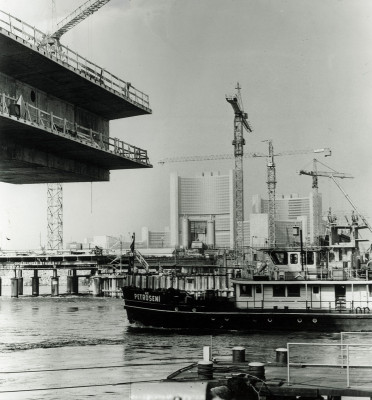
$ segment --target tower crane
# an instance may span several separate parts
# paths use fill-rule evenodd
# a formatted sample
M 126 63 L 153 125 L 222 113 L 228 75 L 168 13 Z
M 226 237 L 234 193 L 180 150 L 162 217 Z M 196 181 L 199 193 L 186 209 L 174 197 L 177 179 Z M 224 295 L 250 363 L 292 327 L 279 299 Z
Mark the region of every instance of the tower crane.
M 63 188 L 61 183 L 47 183 L 47 246 L 48 250 L 62 250 L 63 246 Z M 57 24 L 57 30 L 53 33 L 46 36 L 40 44 L 43 46 L 55 46 L 57 53 L 59 50 L 59 42 L 62 35 L 84 20 L 110 1 L 111 0 L 88 0 Z
M 274 157 L 279 156 L 294 155 L 312 153 L 324 153 L 324 157 L 331 156 L 331 152 L 330 148 L 309 149 L 297 150 L 293 150 L 285 151 L 274 154 L 274 150 L 271 138 L 270 140 L 266 140 L 268 143 L 268 155 L 264 155 L 267 157 L 267 184 L 269 201 L 268 202 L 268 223 L 269 227 L 268 231 L 269 235 L 269 244 L 274 247 L 275 243 L 275 206 L 276 184 L 276 172 L 275 161 Z
M 331 168 L 322 163 L 326 167 L 332 169 L 332 171 L 318 171 L 317 166 L 318 160 L 314 159 L 314 171 L 310 171 L 300 170 L 299 173 L 301 175 L 309 175 L 313 177 L 313 189 L 317 190 L 318 186 L 318 182 L 317 178 L 318 176 L 327 177 L 333 180 L 333 181 L 351 205 L 357 214 L 361 219 L 367 228 L 372 232 L 372 227 L 366 219 L 360 212 L 349 196 L 337 181 L 336 178 L 342 178 L 340 179 L 349 178 L 354 178 L 349 174 L 341 173 L 335 171 Z
M 330 172 L 324 171 L 318 171 L 317 165 L 318 161 L 320 163 L 317 159 L 313 159 L 313 171 L 305 171 L 303 170 L 299 171 L 299 175 L 303 174 L 312 176 L 312 183 L 313 199 L 314 203 L 313 207 L 314 235 L 314 242 L 316 245 L 319 244 L 320 228 L 320 220 L 321 216 L 319 214 L 319 203 L 318 180 L 318 176 L 323 176 L 331 178 L 331 174 L 335 178 L 345 179 L 346 178 L 354 178 L 350 174 L 342 173 L 334 171 Z M 326 166 L 325 164 L 322 165 Z
M 59 44 L 60 38 L 67 32 L 91 15 L 97 11 L 111 0 L 88 0 L 76 9 L 57 24 L 57 30 L 50 34 L 45 36 L 45 37 L 41 43 L 41 45 L 50 45 Z
M 324 153 L 324 157 L 331 156 L 331 148 L 305 149 L 281 151 L 275 154 L 271 139 L 264 142 L 268 142 L 269 148 L 268 154 L 258 152 L 244 153 L 241 158 L 246 158 L 267 157 L 267 185 L 269 197 L 269 211 L 268 215 L 269 225 L 269 239 L 270 245 L 275 245 L 275 202 L 276 180 L 276 174 L 275 157 L 280 156 L 295 155 L 313 153 Z M 166 158 L 159 161 L 160 164 L 180 162 L 224 160 L 236 158 L 234 154 L 221 154 L 217 155 L 202 155 L 186 156 Z M 234 241 L 235 243 L 235 236 Z
M 243 103 L 241 98 L 240 87 L 239 83 L 237 83 L 236 92 L 233 96 L 226 96 L 226 101 L 231 104 L 234 112 L 234 138 L 232 143 L 234 147 L 234 153 L 235 167 L 234 171 L 235 175 L 234 180 L 234 200 L 235 204 L 234 227 L 234 238 L 235 254 L 238 264 L 241 263 L 243 257 L 244 235 L 243 222 L 244 224 L 244 207 L 243 194 L 244 190 L 243 181 L 243 146 L 246 144 L 243 135 L 244 128 L 248 133 L 253 131 L 248 121 L 248 115 L 244 112 Z

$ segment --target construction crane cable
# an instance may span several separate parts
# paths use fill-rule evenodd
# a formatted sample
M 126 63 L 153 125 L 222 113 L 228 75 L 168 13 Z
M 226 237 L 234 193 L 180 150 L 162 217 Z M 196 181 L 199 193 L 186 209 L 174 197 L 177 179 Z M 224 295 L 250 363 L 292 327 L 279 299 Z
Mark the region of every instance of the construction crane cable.
M 338 172 L 329 166 L 325 164 L 318 160 L 316 160 L 317 162 L 318 163 L 322 165 L 327 168 L 328 168 L 334 172 Z
M 359 211 L 349 196 L 344 190 L 341 186 L 336 180 L 331 173 L 330 177 L 334 182 L 340 190 L 344 195 L 348 201 L 354 209 L 358 215 L 359 216 L 370 231 L 371 232 L 372 232 L 372 228 L 371 226 L 366 219 Z

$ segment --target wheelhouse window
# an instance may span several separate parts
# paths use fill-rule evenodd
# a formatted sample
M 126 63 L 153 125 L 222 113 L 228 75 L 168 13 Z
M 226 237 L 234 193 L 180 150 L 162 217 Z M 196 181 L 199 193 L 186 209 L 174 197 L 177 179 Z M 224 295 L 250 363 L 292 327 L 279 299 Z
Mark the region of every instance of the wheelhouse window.
M 284 265 L 288 264 L 288 256 L 287 252 L 272 252 L 271 257 L 272 255 L 272 259 L 275 265 Z
M 312 252 L 307 252 L 306 255 L 306 264 L 309 265 L 314 265 L 314 253 Z
M 285 297 L 285 286 L 283 285 L 273 285 L 273 297 Z
M 256 289 L 255 287 L 256 291 L 256 293 L 260 294 L 261 292 L 262 294 L 262 286 L 260 285 L 256 285 Z
M 319 294 L 320 290 L 320 287 L 318 286 L 314 286 L 313 289 L 313 294 Z
M 247 297 L 252 297 L 252 285 L 240 285 L 240 296 Z
M 288 297 L 300 297 L 300 293 L 301 285 L 288 285 L 287 288 L 287 293 Z
M 290 264 L 298 264 L 299 256 L 297 253 L 294 253 L 290 254 Z

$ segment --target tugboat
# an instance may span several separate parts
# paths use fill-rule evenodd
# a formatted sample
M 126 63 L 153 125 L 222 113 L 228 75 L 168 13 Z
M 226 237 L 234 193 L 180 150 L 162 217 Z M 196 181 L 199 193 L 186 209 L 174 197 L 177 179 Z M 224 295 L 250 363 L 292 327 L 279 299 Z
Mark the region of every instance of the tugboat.
M 243 265 L 233 269 L 228 280 L 232 290 L 222 290 L 216 287 L 216 275 L 207 277 L 203 276 L 184 277 L 174 276 L 165 280 L 166 284 L 162 286 L 159 283 L 163 277 L 147 275 L 140 285 L 129 284 L 123 288 L 123 297 L 129 322 L 138 325 L 176 329 L 260 331 L 264 330 L 287 331 L 324 331 L 329 332 L 352 331 L 372 331 L 372 262 L 369 258 L 369 252 L 362 254 L 359 248 L 359 243 L 366 240 L 360 239 L 359 230 L 367 227 L 359 225 L 356 218 L 350 225 L 337 225 L 335 220 L 330 225 L 329 241 L 327 245 L 303 249 L 303 247 L 271 248 L 261 249 L 264 256 L 263 261 L 254 265 Z M 207 280 L 212 283 L 201 291 L 188 291 L 185 282 L 189 279 Z M 230 269 L 223 267 L 223 274 Z M 137 282 L 134 277 L 130 282 Z

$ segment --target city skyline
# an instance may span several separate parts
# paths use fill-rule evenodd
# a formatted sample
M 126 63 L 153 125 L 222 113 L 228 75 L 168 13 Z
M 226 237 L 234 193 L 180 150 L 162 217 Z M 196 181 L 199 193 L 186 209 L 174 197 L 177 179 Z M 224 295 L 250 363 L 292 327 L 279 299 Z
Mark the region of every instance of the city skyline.
M 138 234 L 142 225 L 154 230 L 169 224 L 169 173 L 177 170 L 180 175 L 194 175 L 203 171 L 220 171 L 224 173 L 233 167 L 233 160 L 159 165 L 157 161 L 170 156 L 217 154 L 232 153 L 233 113 L 224 96 L 234 92 L 237 81 L 241 84 L 243 102 L 254 132 L 246 135 L 245 152 L 267 152 L 267 144 L 261 141 L 271 138 L 276 152 L 296 149 L 330 147 L 333 155 L 324 161 L 335 170 L 352 174 L 356 179 L 340 182 L 359 209 L 369 218 L 372 192 L 366 185 L 372 179 L 372 171 L 368 164 L 369 150 L 372 140 L 369 131 L 372 121 L 370 113 L 372 77 L 370 71 L 372 59 L 369 49 L 372 28 L 369 20 L 372 12 L 370 1 L 359 2 L 330 0 L 317 3 L 310 1 L 231 1 L 174 2 L 166 0 L 154 2 L 148 0 L 132 1 L 112 0 L 99 11 L 63 37 L 61 42 L 149 94 L 153 115 L 133 119 L 113 121 L 110 125 L 112 135 L 146 149 L 154 168 L 147 171 L 112 171 L 110 183 L 64 184 L 64 242 L 101 234 L 113 235 L 135 230 Z M 40 243 L 46 244 L 46 185 L 12 185 L 0 183 L 0 216 L 1 232 L 5 248 L 38 248 Z M 42 30 L 50 30 L 53 17 L 57 22 L 77 7 L 76 0 L 56 1 L 55 16 L 51 10 L 51 0 L 19 1 L 0 0 L 0 9 Z M 311 178 L 298 176 L 296 170 L 311 168 L 313 158 L 311 154 L 277 158 L 277 193 L 310 193 Z M 251 196 L 256 193 L 266 198 L 266 159 L 244 159 L 244 171 L 246 219 Z M 343 195 L 329 179 L 323 178 L 319 183 L 323 198 L 323 210 L 352 210 Z

